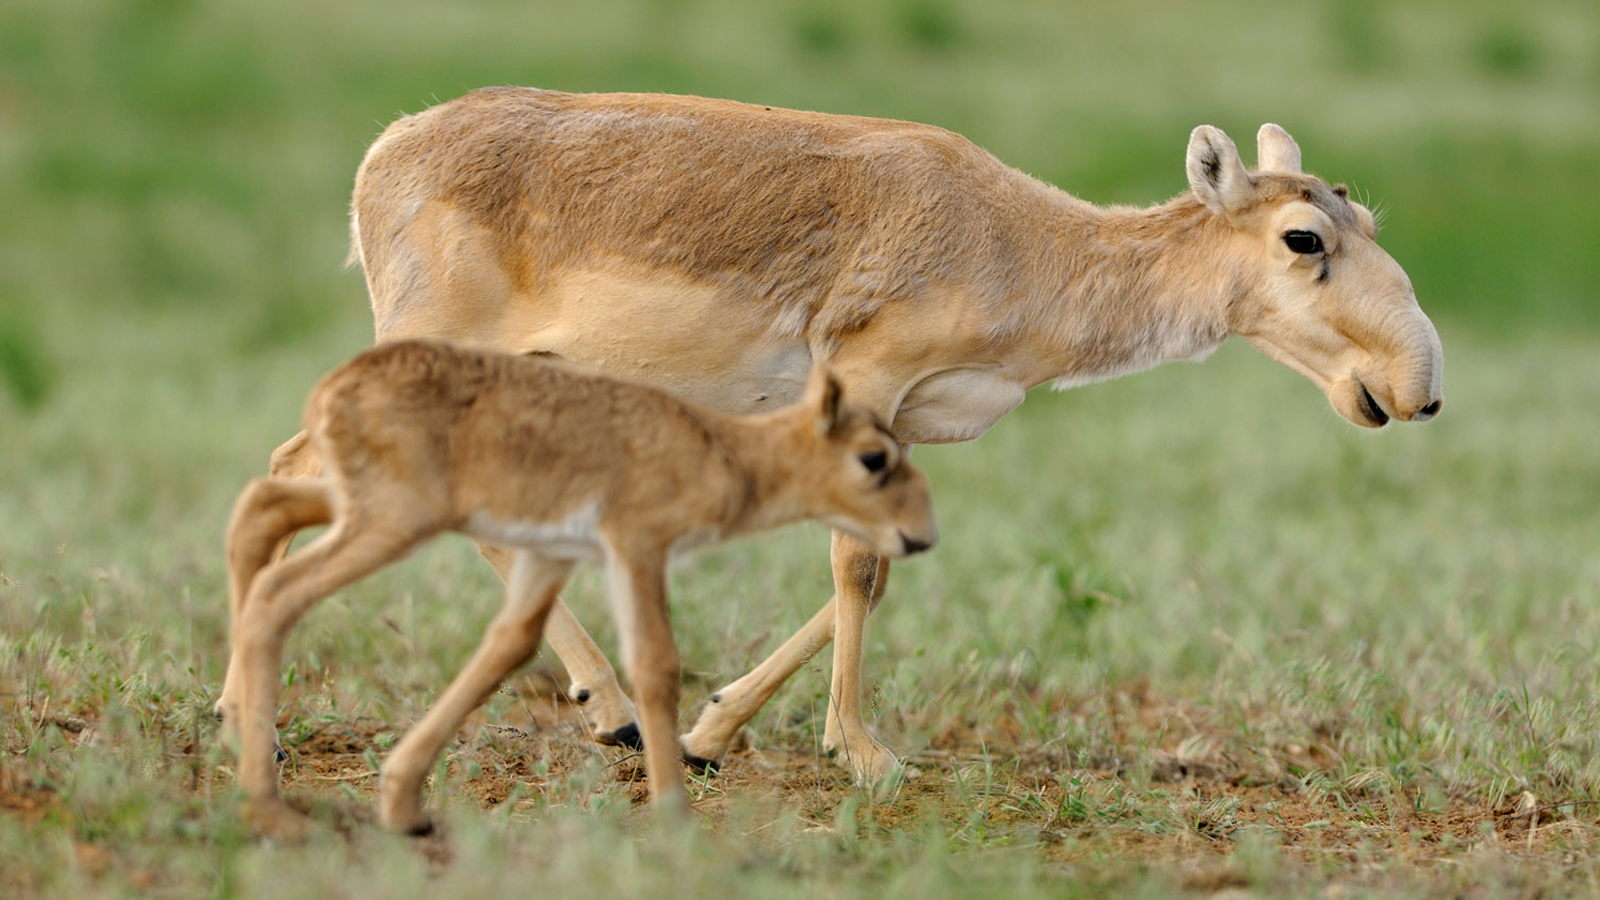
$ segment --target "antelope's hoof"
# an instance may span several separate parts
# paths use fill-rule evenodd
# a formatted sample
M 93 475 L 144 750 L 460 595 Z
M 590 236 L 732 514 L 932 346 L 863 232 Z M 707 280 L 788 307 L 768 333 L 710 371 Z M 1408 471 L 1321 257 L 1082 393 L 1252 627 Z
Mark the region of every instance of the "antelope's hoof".
M 582 708 L 584 718 L 598 743 L 638 750 L 643 746 L 634 708 L 626 696 L 614 684 L 608 689 L 594 689 L 572 685 L 567 692 L 570 698 Z
M 712 776 L 718 773 L 720 769 L 720 760 L 698 756 L 683 749 L 682 754 L 682 761 L 694 774 L 704 777 Z
M 611 732 L 596 732 L 596 739 L 599 743 L 614 746 L 618 746 L 637 751 L 643 749 L 642 736 L 636 723 L 629 723 Z
M 893 752 L 869 736 L 856 740 L 842 740 L 832 745 L 825 743 L 823 747 L 824 753 L 835 762 L 849 769 L 857 786 L 871 788 L 887 788 L 897 785 L 903 779 L 904 769 Z

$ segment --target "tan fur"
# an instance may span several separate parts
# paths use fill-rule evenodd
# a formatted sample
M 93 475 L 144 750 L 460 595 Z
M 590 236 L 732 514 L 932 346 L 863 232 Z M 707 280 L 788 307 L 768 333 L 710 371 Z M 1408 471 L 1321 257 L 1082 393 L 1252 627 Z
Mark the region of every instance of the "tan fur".
M 654 388 L 587 373 L 569 365 L 434 342 L 404 341 L 369 350 L 325 377 L 308 400 L 304 424 L 327 473 L 320 479 L 259 479 L 242 493 L 229 526 L 228 543 L 234 652 L 221 709 L 242 735 L 239 775 L 248 796 L 247 816 L 263 831 L 292 837 L 305 825 L 278 797 L 273 763 L 279 660 L 289 629 L 314 603 L 448 530 L 511 550 L 507 601 L 476 654 L 428 715 L 407 734 L 383 766 L 382 817 L 390 827 L 415 832 L 427 828 L 420 788 L 435 759 L 468 714 L 537 648 L 550 606 L 577 560 L 594 559 L 604 564 L 638 697 L 653 797 L 679 807 L 685 800 L 675 740 L 679 665 L 667 613 L 663 571 L 671 557 L 686 549 L 812 517 L 855 536 L 877 553 L 898 557 L 928 548 L 936 539 L 927 484 L 873 412 L 843 399 L 838 381 L 820 364 L 813 371 L 803 403 L 757 416 L 735 417 L 695 407 Z M 276 548 L 299 528 L 331 523 L 325 536 L 298 553 L 271 563 Z
M 1323 181 L 1300 172 L 1300 149 L 1283 129 L 1267 124 L 1257 137 L 1261 170 L 1249 173 L 1223 132 L 1203 125 L 1192 134 L 1185 164 L 1192 190 L 1155 208 L 1097 207 L 1011 169 L 958 135 L 926 125 L 783 110 L 717 100 L 655 95 L 575 95 L 499 87 L 476 92 L 393 123 L 372 147 L 357 174 L 351 229 L 369 284 L 378 340 L 438 335 L 514 351 L 543 353 L 657 384 L 725 412 L 753 411 L 794 400 L 813 359 L 828 360 L 852 394 L 875 410 L 906 445 L 977 438 L 1042 382 L 1068 387 L 1206 353 L 1237 333 L 1319 385 L 1341 415 L 1360 425 L 1430 417 L 1439 410 L 1442 365 L 1438 340 L 1400 267 L 1377 246 L 1370 214 Z M 846 751 L 858 776 L 877 777 L 894 758 L 868 735 L 857 711 L 857 630 L 873 599 L 847 572 L 871 567 L 871 551 L 843 536 L 834 548 L 836 600 L 756 671 L 725 688 L 684 742 L 692 753 L 712 761 L 771 692 L 839 628 L 849 646 L 837 648 L 827 744 Z M 566 640 L 552 639 L 603 738 L 630 721 L 631 711 L 598 651 L 559 602 L 551 616 Z M 1314 258 L 1289 251 L 1283 237 L 1291 230 L 1315 230 L 1327 249 Z

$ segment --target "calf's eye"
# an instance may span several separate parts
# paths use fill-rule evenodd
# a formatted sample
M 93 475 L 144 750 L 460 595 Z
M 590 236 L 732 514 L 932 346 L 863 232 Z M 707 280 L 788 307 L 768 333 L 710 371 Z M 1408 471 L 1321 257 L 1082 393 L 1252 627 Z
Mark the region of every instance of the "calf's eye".
M 880 472 L 886 468 L 888 461 L 887 454 L 883 451 L 875 451 L 864 454 L 859 458 L 861 463 L 869 473 L 876 473 Z
M 1298 254 L 1307 255 L 1319 253 L 1324 250 L 1322 240 L 1316 233 L 1300 230 L 1290 230 L 1283 235 L 1283 241 L 1290 250 Z

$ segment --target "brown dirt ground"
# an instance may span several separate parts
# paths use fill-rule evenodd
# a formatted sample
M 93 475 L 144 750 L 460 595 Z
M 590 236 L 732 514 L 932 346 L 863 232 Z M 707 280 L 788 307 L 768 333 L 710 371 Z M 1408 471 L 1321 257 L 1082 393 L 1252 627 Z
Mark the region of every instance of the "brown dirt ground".
M 1335 753 L 1322 745 L 1280 747 L 1278 759 L 1234 760 L 1217 750 L 1217 743 L 1168 741 L 1172 749 L 1158 750 L 1149 775 L 1150 791 L 1163 793 L 1173 808 L 1189 811 L 1181 827 L 1142 827 L 1138 821 L 1117 823 L 1091 815 L 1074 822 L 1064 815 L 1070 773 L 1089 788 L 1090 805 L 1129 771 L 1109 752 L 1080 769 L 1069 751 L 1026 746 L 1017 721 L 1004 716 L 981 727 L 956 723 L 935 736 L 927 750 L 909 758 L 908 779 L 890 798 L 865 804 L 857 817 L 864 828 L 906 828 L 935 817 L 957 832 L 982 804 L 989 829 L 1032 829 L 1049 857 L 1070 862 L 1089 855 L 1188 860 L 1220 857 L 1233 851 L 1236 838 L 1254 825 L 1273 829 L 1283 853 L 1304 858 L 1396 856 L 1421 864 L 1452 858 L 1489 840 L 1508 851 L 1535 852 L 1600 837 L 1600 820 L 1587 809 L 1541 805 L 1529 797 L 1492 807 L 1464 799 L 1427 809 L 1407 792 L 1348 789 L 1329 794 L 1310 791 L 1288 772 L 1324 767 Z M 611 780 L 628 786 L 635 803 L 647 798 L 642 756 L 619 748 L 602 748 L 589 740 L 577 709 L 542 681 L 525 682 L 518 712 L 491 723 L 479 715 L 467 723 L 450 754 L 452 780 L 483 809 L 493 808 L 512 798 L 541 794 L 590 757 L 601 755 Z M 844 769 L 810 749 L 751 746 L 740 740 L 714 776 L 697 786 L 696 810 L 717 820 L 732 797 L 769 799 L 821 827 L 831 827 L 839 803 L 859 794 Z M 377 738 L 393 732 L 384 722 L 354 721 L 330 724 L 295 746 L 284 776 L 286 790 L 321 792 L 330 784 L 347 783 L 364 799 L 375 795 L 376 781 L 367 754 L 385 752 Z M 1127 739 L 1153 734 L 1172 706 L 1137 686 L 1121 695 L 1128 707 Z M 985 760 L 996 773 L 985 784 L 958 789 L 956 771 L 982 767 Z
M 1399 860 L 1422 866 L 1448 862 L 1485 847 L 1510 854 L 1562 859 L 1600 843 L 1600 821 L 1593 806 L 1538 803 L 1530 794 L 1494 807 L 1462 799 L 1427 808 L 1405 791 L 1312 791 L 1286 772 L 1324 766 L 1335 751 L 1323 746 L 1277 748 L 1277 759 L 1236 760 L 1220 750 L 1221 740 L 1164 740 L 1131 813 L 1107 812 L 1129 773 L 1114 751 L 1085 755 L 1026 743 L 1016 719 L 1005 715 L 990 723 L 951 723 L 932 739 L 927 750 L 910 758 L 907 779 L 888 799 L 859 803 L 857 823 L 866 832 L 913 826 L 935 819 L 958 835 L 980 809 L 989 832 L 1033 835 L 1046 859 L 1066 864 L 1104 864 L 1105 860 L 1176 865 L 1190 888 L 1222 890 L 1234 885 L 1237 870 L 1221 864 L 1251 829 L 1270 830 L 1283 859 L 1321 867 Z M 537 674 L 517 682 L 514 712 L 490 723 L 480 713 L 470 720 L 449 752 L 452 790 L 483 808 L 565 802 L 572 794 L 564 779 L 593 759 L 640 804 L 647 796 L 642 757 L 627 750 L 600 747 L 588 738 L 579 712 Z M 290 743 L 282 780 L 290 800 L 343 830 L 370 825 L 377 780 L 370 761 L 384 754 L 397 732 L 390 723 L 359 719 L 326 723 Z M 832 829 L 841 802 L 861 797 L 843 768 L 807 749 L 735 746 L 717 775 L 695 785 L 697 811 L 719 828 L 730 797 L 752 798 L 792 812 L 820 830 Z M 0 766 L 0 811 L 35 823 L 58 801 L 55 792 Z M 1170 717 L 1174 705 L 1135 685 L 1116 699 L 1126 716 L 1126 737 L 1138 744 Z M 207 794 L 225 788 L 226 772 L 202 771 L 194 746 L 173 748 L 194 761 L 192 789 Z M 69 743 L 82 743 L 95 731 L 93 716 L 51 716 Z M 450 858 L 446 843 L 436 840 L 421 850 L 441 864 Z M 79 864 L 93 870 L 102 851 L 86 843 Z M 1068 794 L 1082 792 L 1075 808 Z M 354 805 L 344 785 L 363 803 Z

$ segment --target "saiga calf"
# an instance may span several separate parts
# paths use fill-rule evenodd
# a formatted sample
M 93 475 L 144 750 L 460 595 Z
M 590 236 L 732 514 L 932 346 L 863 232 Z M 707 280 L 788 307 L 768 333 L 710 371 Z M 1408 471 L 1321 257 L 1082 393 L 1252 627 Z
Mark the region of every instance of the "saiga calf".
M 246 818 L 265 833 L 294 836 L 306 823 L 279 798 L 273 752 L 281 652 L 289 629 L 313 604 L 447 530 L 513 550 L 506 601 L 473 658 L 425 717 L 396 746 L 382 768 L 381 819 L 392 828 L 418 834 L 431 825 L 421 806 L 422 782 L 438 754 L 469 713 L 538 647 L 547 614 L 578 559 L 603 563 L 637 696 L 652 794 L 657 803 L 685 804 L 676 733 L 679 666 L 664 593 L 664 568 L 680 550 L 811 518 L 853 535 L 884 556 L 901 557 L 930 547 L 936 538 L 927 483 L 874 413 L 842 399 L 839 382 L 822 365 L 813 368 L 802 402 L 765 414 L 737 417 L 699 408 L 653 388 L 584 372 L 569 364 L 421 341 L 403 341 L 369 350 L 325 377 L 308 400 L 303 424 L 324 465 L 321 479 L 258 479 L 238 499 L 228 531 L 233 656 L 220 707 L 242 735 L 239 777 L 248 796 Z M 313 545 L 273 563 L 276 546 L 300 528 L 332 524 Z

